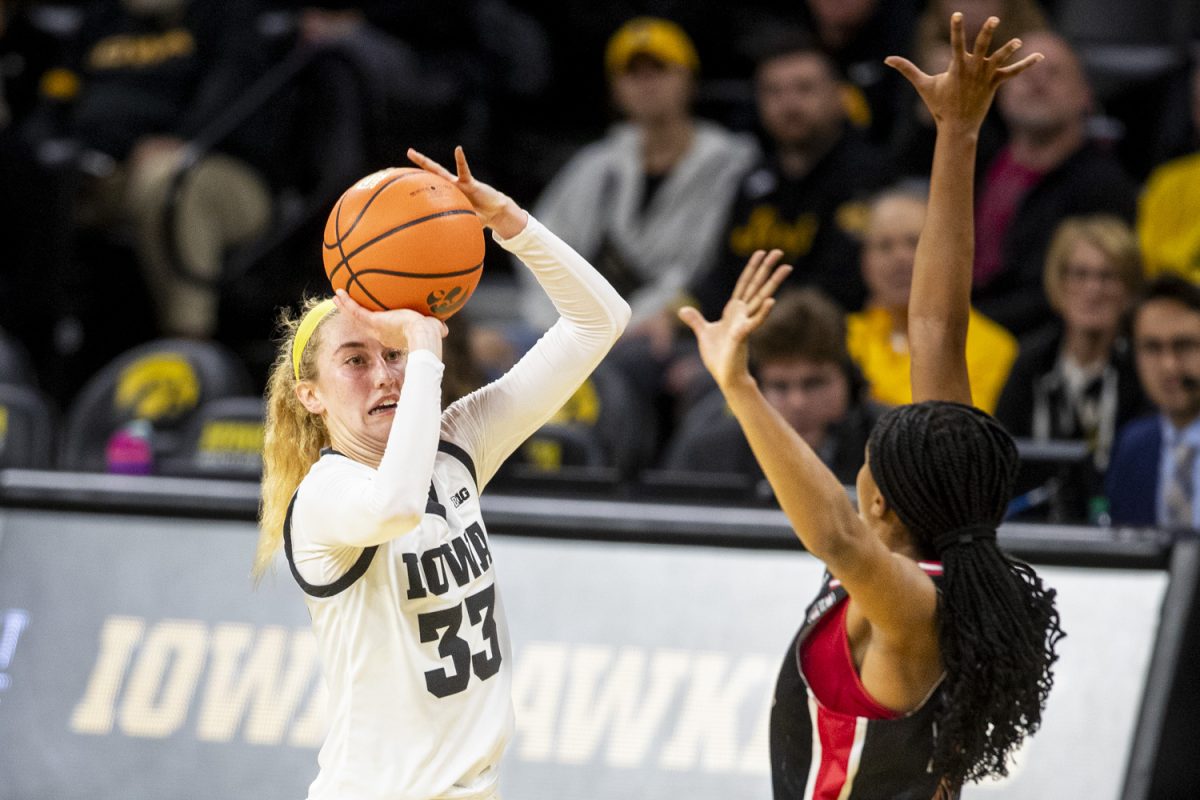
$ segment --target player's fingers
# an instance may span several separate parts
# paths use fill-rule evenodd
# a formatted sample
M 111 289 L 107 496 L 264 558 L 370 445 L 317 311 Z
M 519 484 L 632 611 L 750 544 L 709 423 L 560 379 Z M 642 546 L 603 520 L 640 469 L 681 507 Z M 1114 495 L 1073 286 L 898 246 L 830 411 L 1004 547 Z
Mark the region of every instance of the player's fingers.
M 930 77 L 909 60 L 903 57 L 893 55 L 885 59 L 884 63 L 899 72 L 912 84 L 916 87 Z
M 408 148 L 407 155 L 409 159 L 423 169 L 451 181 L 455 181 L 456 177 L 440 164 L 431 158 L 419 152 L 412 148 Z
M 340 312 L 348 315 L 352 317 L 361 318 L 368 312 L 343 289 L 335 289 L 334 302 Z
M 741 298 L 746 287 L 750 281 L 761 260 L 765 255 L 765 251 L 758 250 L 753 253 L 740 274 L 730 299 Z
M 974 48 L 972 55 L 977 58 L 981 59 L 986 58 L 995 30 L 999 23 L 999 18 L 992 16 L 985 21 L 976 37 Z
M 760 261 L 756 270 L 750 281 L 742 298 L 748 302 L 760 300 L 760 294 L 761 290 L 768 280 L 774 265 L 783 257 L 783 250 L 773 249 Z
M 747 327 L 745 331 L 747 335 L 758 329 L 766 319 L 776 302 L 775 297 L 765 299 L 754 314 L 749 315 L 746 321 Z
M 1020 39 L 1014 38 L 995 51 L 989 58 L 991 62 L 997 65 L 1004 65 L 1008 60 L 1023 44 Z
M 769 285 L 775 265 L 784 256 L 781 250 L 775 249 L 768 253 L 759 266 L 751 283 L 747 288 L 747 293 L 744 298 L 746 305 L 745 313 L 752 316 L 758 309 L 763 300 L 771 294 L 764 289 Z
M 678 314 L 679 319 L 692 330 L 695 334 L 699 335 L 704 325 L 707 324 L 700 312 L 695 308 L 690 306 L 686 306 L 679 309 Z
M 1007 79 L 1017 75 L 1045 59 L 1042 53 L 1033 53 L 1014 64 L 997 70 L 996 74 L 1004 79 Z
M 950 40 L 953 57 L 952 63 L 960 61 L 965 52 L 965 38 L 963 30 L 963 16 L 961 12 L 956 12 L 951 16 L 950 25 Z
M 467 160 L 464 149 L 460 144 L 455 149 L 455 157 L 459 180 L 463 183 L 468 183 L 472 181 L 473 177 L 469 166 Z
M 786 278 L 790 275 L 793 270 L 792 266 L 784 264 L 775 268 L 768 280 L 760 290 L 759 295 L 763 300 L 772 297 Z

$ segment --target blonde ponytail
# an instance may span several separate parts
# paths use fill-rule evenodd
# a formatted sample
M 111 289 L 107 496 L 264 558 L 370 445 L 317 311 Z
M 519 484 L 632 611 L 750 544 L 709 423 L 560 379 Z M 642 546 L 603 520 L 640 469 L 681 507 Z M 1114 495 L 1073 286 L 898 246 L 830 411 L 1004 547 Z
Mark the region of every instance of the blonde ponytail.
M 329 435 L 321 418 L 305 409 L 296 396 L 297 381 L 292 360 L 293 343 L 303 317 L 321 302 L 321 297 L 306 301 L 302 313 L 294 318 L 286 310 L 280 319 L 280 337 L 266 392 L 266 413 L 259 527 L 260 533 L 252 574 L 257 581 L 264 575 L 282 544 L 284 522 L 292 496 L 311 467 L 320 457 L 320 449 L 329 445 Z M 300 378 L 308 380 L 316 378 L 315 353 L 318 347 L 323 320 L 315 329 L 301 357 Z

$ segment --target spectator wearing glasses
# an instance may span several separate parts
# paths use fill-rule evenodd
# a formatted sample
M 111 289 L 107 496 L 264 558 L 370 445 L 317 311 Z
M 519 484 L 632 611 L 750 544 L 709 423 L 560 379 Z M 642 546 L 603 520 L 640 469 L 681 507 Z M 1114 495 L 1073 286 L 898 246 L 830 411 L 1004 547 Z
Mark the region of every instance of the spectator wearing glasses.
M 1021 340 L 1021 351 L 999 401 L 996 416 L 1013 436 L 1042 440 L 1086 440 L 1092 448 L 1096 470 L 1106 469 L 1117 429 L 1143 411 L 1145 405 L 1127 339 L 1122 334 L 1122 320 L 1142 285 L 1142 270 L 1135 234 L 1125 221 L 1107 214 L 1066 219 L 1058 229 L 1048 251 L 1044 275 L 1045 293 L 1058 318 L 1051 324 Z
M 1132 315 L 1132 334 L 1137 370 L 1142 387 L 1157 413 L 1133 420 L 1119 431 L 1106 480 L 1110 516 L 1114 523 L 1182 528 L 1200 528 L 1200 425 L 1200 287 L 1176 275 L 1166 274 L 1153 280 L 1140 297 Z

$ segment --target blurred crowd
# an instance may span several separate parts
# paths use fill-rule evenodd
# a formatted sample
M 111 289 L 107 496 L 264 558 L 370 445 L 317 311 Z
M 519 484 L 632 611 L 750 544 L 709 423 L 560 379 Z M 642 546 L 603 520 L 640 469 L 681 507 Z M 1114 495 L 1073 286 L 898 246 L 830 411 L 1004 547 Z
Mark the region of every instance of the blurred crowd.
M 295 3 L 282 0 L 101 0 L 55 3 L 0 0 L 0 399 L 0 464 L 18 464 L 22 441 L 32 464 L 119 471 L 255 471 L 255 429 L 276 309 L 326 290 L 317 245 L 330 204 L 358 176 L 400 162 L 408 145 L 442 158 L 463 143 L 475 172 L 513 196 L 607 275 L 635 309 L 630 329 L 600 370 L 515 460 L 524 475 L 607 469 L 621 477 L 695 475 L 695 487 L 762 480 L 751 453 L 675 315 L 683 304 L 716 316 L 750 253 L 779 247 L 795 269 L 769 321 L 751 343 L 753 370 L 767 398 L 845 483 L 852 485 L 872 423 L 886 405 L 909 402 L 906 313 L 916 241 L 923 224 L 935 127 L 909 86 L 882 59 L 900 53 L 932 73 L 949 63 L 948 15 L 961 9 L 970 32 L 996 14 L 1001 42 L 1016 35 L 1046 60 L 1003 87 L 980 139 L 976 187 L 974 293 L 966 353 L 975 400 L 1019 437 L 1026 466 L 1014 515 L 1058 521 L 1200 527 L 1200 11 L 1191 0 L 1167 0 L 1152 7 L 1112 0 L 746 0 L 740 4 L 478 0 Z M 505 370 L 555 318 L 535 283 L 491 244 L 484 279 L 468 309 L 451 321 L 447 401 Z

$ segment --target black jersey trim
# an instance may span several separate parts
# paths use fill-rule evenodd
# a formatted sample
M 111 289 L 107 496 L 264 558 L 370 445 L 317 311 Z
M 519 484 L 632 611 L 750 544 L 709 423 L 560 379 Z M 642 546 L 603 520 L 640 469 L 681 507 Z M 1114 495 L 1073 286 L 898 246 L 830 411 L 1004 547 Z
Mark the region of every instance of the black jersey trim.
M 478 488 L 478 479 L 475 465 L 472 458 L 465 449 L 456 444 L 445 440 L 440 440 L 438 446 L 438 450 L 458 460 L 469 472 L 474 483 Z
M 436 515 L 447 521 L 447 513 L 445 505 L 438 502 L 437 495 L 432 481 L 429 487 L 429 495 L 425 511 L 425 513 Z
M 469 472 L 474 483 L 478 486 L 478 479 L 475 465 L 473 459 L 465 449 L 454 443 L 441 439 L 438 444 L 438 451 L 446 454 L 458 460 Z M 331 447 L 325 447 L 320 450 L 320 456 L 330 455 L 347 456 Z
M 443 452 L 452 458 L 456 458 L 470 474 L 470 479 L 479 487 L 479 475 L 475 473 L 475 459 L 470 457 L 470 453 L 450 441 L 443 439 L 438 442 L 438 452 Z M 344 458 L 349 458 L 346 453 L 340 452 L 329 447 L 321 447 L 320 456 L 340 456 Z
M 291 523 L 294 506 L 298 492 L 293 494 L 285 518 L 283 531 L 284 547 L 291 574 L 305 593 L 318 598 L 327 598 L 346 590 L 367 571 L 378 548 L 377 545 L 364 548 L 355 563 L 336 581 L 323 585 L 310 584 L 300 575 L 294 560 L 291 536 Z

